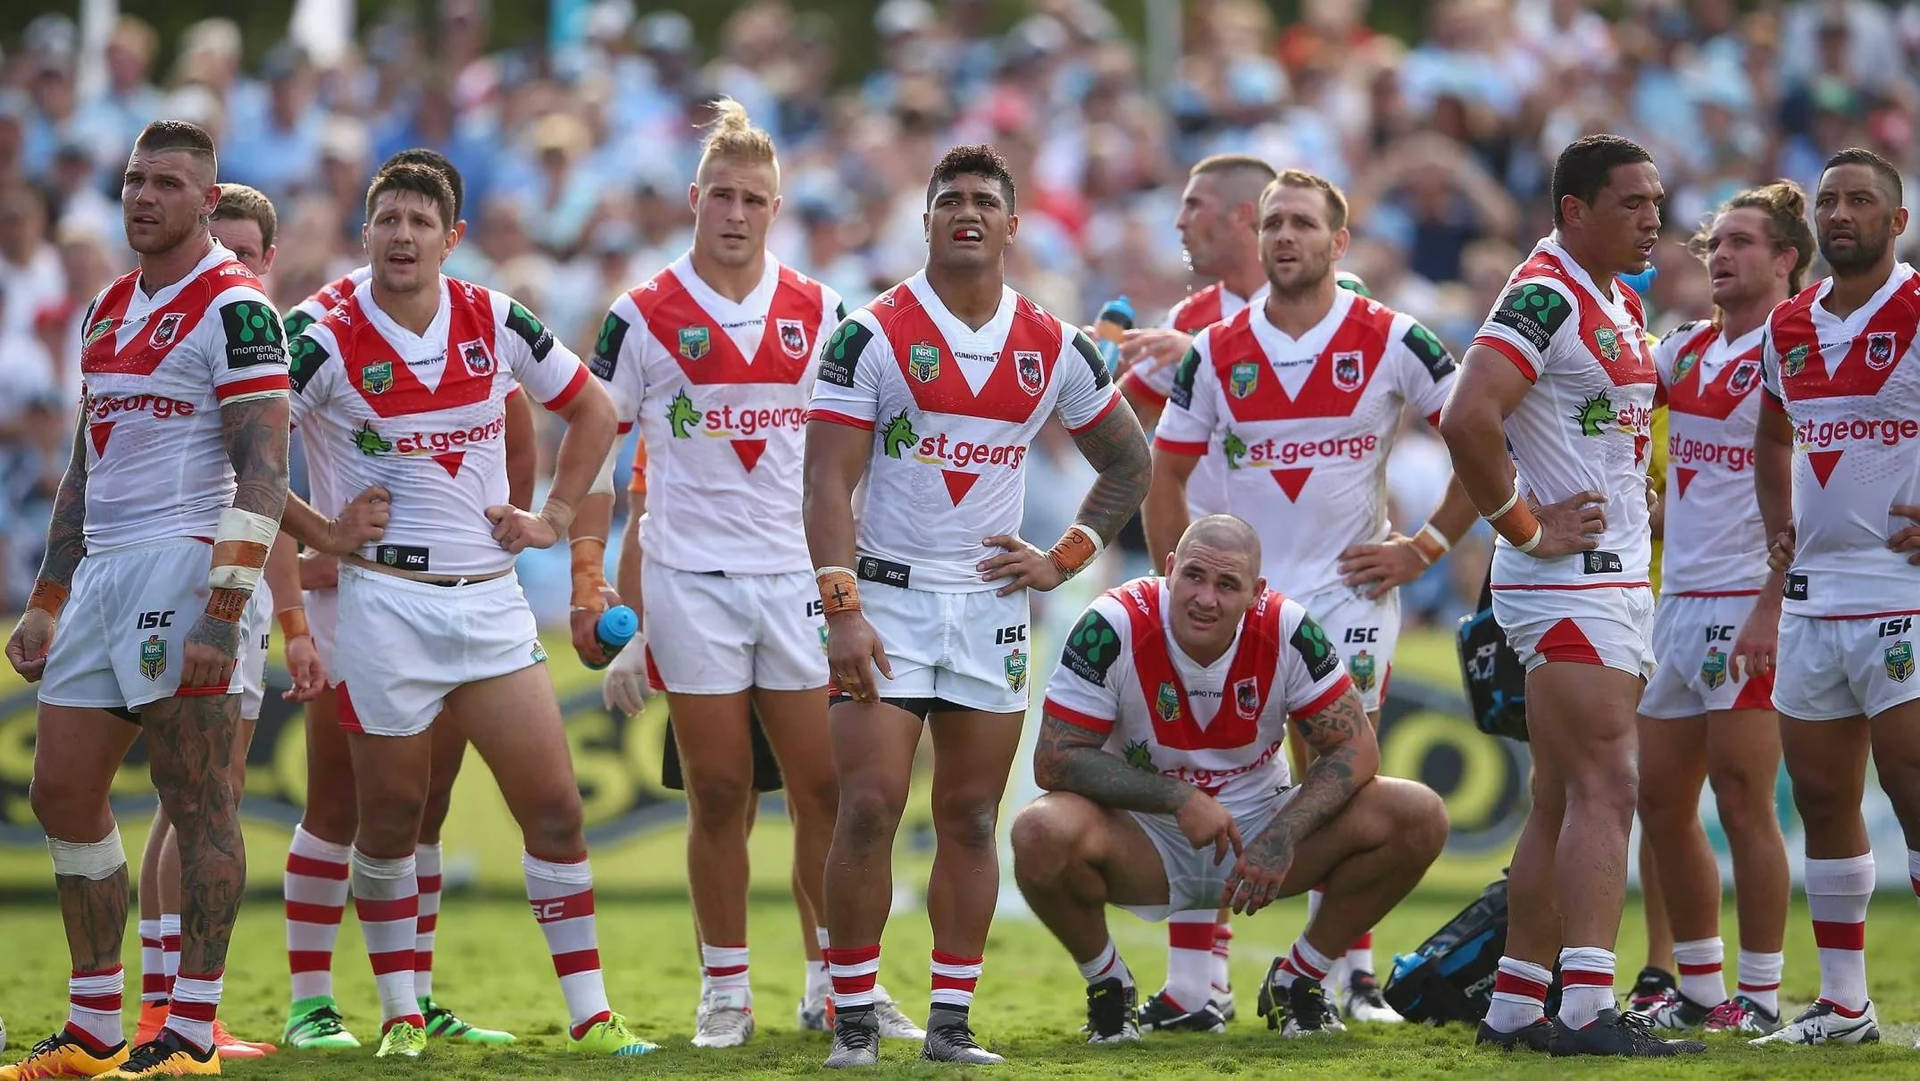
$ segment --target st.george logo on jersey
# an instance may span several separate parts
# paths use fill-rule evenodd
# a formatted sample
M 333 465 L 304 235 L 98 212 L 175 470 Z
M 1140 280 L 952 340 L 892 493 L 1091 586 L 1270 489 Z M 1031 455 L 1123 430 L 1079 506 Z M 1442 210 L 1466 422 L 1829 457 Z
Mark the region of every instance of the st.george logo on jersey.
M 1236 682 L 1233 687 L 1236 712 L 1242 719 L 1253 720 L 1258 716 L 1260 702 L 1257 678 L 1249 677 Z
M 1364 381 L 1364 354 L 1359 351 L 1342 351 L 1334 354 L 1332 375 L 1335 386 L 1340 390 L 1350 392 L 1359 388 Z
M 1734 395 L 1738 396 L 1746 394 L 1757 383 L 1760 371 L 1760 362 L 1757 358 L 1740 361 L 1729 378 L 1728 389 Z
M 776 325 L 779 342 L 783 351 L 790 357 L 799 358 L 807 353 L 807 336 L 803 325 L 800 320 L 783 318 L 777 320 Z
M 156 325 L 149 338 L 149 346 L 156 348 L 167 346 L 175 339 L 184 317 L 184 312 L 170 312 L 163 316 Z
M 1039 395 L 1043 389 L 1044 377 L 1041 353 L 1034 351 L 1015 351 L 1016 372 L 1021 389 L 1030 395 Z
M 1865 355 L 1867 366 L 1876 371 L 1885 369 L 1892 365 L 1896 356 L 1896 334 L 1891 332 L 1876 332 L 1868 334 Z
M 484 377 L 492 375 L 495 369 L 495 360 L 483 341 L 476 339 L 460 343 L 457 348 L 464 364 L 469 373 L 477 377 Z

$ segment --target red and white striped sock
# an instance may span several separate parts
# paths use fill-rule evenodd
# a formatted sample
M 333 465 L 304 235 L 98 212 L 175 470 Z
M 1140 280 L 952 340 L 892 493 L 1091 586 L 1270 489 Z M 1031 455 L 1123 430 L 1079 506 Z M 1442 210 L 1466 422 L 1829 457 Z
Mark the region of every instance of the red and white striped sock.
M 415 856 L 419 893 L 419 911 L 415 942 L 414 994 L 418 1000 L 431 999 L 433 955 L 442 888 L 442 853 L 440 843 L 416 845 Z
M 1344 958 L 1349 973 L 1358 972 L 1370 974 L 1374 973 L 1374 959 L 1372 949 L 1372 934 L 1370 930 L 1360 936 L 1346 952 Z
M 99 1056 L 117 1047 L 124 1041 L 122 1029 L 122 1008 L 125 978 L 123 966 L 115 964 L 112 968 L 98 971 L 71 971 L 69 987 L 69 1012 L 67 1031 L 78 1039 L 92 1052 Z
M 205 974 L 180 973 L 175 980 L 168 1018 L 164 1027 L 203 1052 L 213 1048 L 213 1026 L 223 989 L 223 969 Z
M 160 919 L 140 919 L 138 926 L 141 943 L 141 961 L 142 983 L 140 1000 L 143 1004 L 152 1002 L 165 1003 L 168 998 Z
M 1833 1004 L 1845 1016 L 1859 1016 L 1868 1002 L 1864 945 L 1864 923 L 1876 876 L 1874 858 L 1870 853 L 1838 859 L 1806 859 L 1804 874 L 1805 888 L 1821 970 L 1821 999 Z
M 843 1015 L 870 1012 L 874 1006 L 880 951 L 880 944 L 858 947 L 826 947 L 824 951 L 832 983 L 832 996 L 836 1013 Z
M 545 938 L 566 1003 L 571 1034 L 577 1038 L 593 1025 L 612 1016 L 597 949 L 597 936 L 592 869 L 586 857 L 566 863 L 543 860 L 523 852 L 523 874 L 529 903 Z
M 1233 935 L 1230 925 L 1225 922 L 1219 922 L 1214 925 L 1213 942 L 1211 952 L 1212 960 L 1210 976 L 1211 989 L 1216 997 L 1223 997 L 1231 993 L 1230 960 L 1230 946 Z
M 822 953 L 821 959 L 817 961 L 809 960 L 806 964 L 806 988 L 805 997 L 809 1000 L 820 999 L 830 995 L 832 987 L 830 975 L 824 953 L 829 944 L 828 931 L 823 927 L 816 927 L 815 932 L 816 945 Z
M 1120 956 L 1113 941 L 1109 938 L 1100 952 L 1090 961 L 1076 964 L 1080 973 L 1090 987 L 1110 978 L 1119 978 L 1123 987 L 1135 987 L 1133 974 Z
M 1172 913 L 1168 921 L 1168 949 L 1167 979 L 1159 995 L 1173 1008 L 1189 1012 L 1203 1008 L 1210 996 L 1214 970 L 1215 910 L 1189 910 Z
M 356 913 L 374 974 L 382 1011 L 383 1031 L 402 1020 L 424 1028 L 424 1020 L 414 996 L 414 948 L 418 910 L 417 874 L 413 855 L 386 860 L 368 856 L 356 847 L 350 853 L 350 880 Z
M 1679 971 L 1679 993 L 1694 1004 L 1710 1008 L 1727 1000 L 1723 972 L 1724 958 L 1724 946 L 1721 937 L 1676 942 L 1672 951 Z
M 1303 934 L 1294 943 L 1288 955 L 1279 962 L 1275 969 L 1272 981 L 1279 989 L 1290 988 L 1295 980 L 1302 977 L 1317 981 L 1323 981 L 1334 962 L 1312 946 Z
M 966 958 L 944 952 L 936 948 L 931 951 L 931 988 L 930 1001 L 932 1008 L 945 1009 L 965 1013 L 969 1010 L 983 966 L 983 957 Z
M 740 1008 L 750 1008 L 752 1001 L 749 968 L 749 950 L 747 946 L 716 946 L 702 943 L 701 950 L 703 969 L 706 979 L 706 992 L 724 1000 L 727 1004 Z
M 1561 949 L 1559 960 L 1563 991 L 1557 1018 L 1569 1028 L 1583 1028 L 1596 1021 L 1600 1010 L 1614 1008 L 1615 953 L 1604 948 L 1571 946 Z
M 1778 993 L 1784 970 L 1784 954 L 1780 952 L 1757 952 L 1741 949 L 1738 954 L 1738 992 L 1763 1008 L 1775 1014 L 1779 1012 Z
M 162 970 L 167 993 L 170 999 L 180 965 L 182 928 L 182 917 L 180 913 L 163 912 L 160 919 L 162 950 Z
M 1516 958 L 1503 956 L 1498 963 L 1496 978 L 1485 1022 L 1496 1032 L 1511 1033 L 1541 1020 L 1552 977 L 1547 967 Z
M 1332 956 L 1325 975 L 1319 979 L 1329 990 L 1345 986 L 1347 953 L 1343 951 Z M 1309 890 L 1307 897 L 1308 920 L 1306 926 L 1311 928 L 1325 900 L 1325 891 L 1323 886 L 1316 886 Z
M 349 888 L 349 846 L 324 841 L 297 825 L 294 830 L 283 877 L 286 940 L 293 1001 L 319 996 L 333 996 L 331 964 Z

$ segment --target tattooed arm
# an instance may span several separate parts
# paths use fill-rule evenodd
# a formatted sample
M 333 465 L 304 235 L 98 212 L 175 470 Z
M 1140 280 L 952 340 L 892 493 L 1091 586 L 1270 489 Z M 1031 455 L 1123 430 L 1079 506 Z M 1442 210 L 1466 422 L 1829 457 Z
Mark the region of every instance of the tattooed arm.
M 55 497 L 47 535 L 46 548 L 27 609 L 14 629 L 6 648 L 9 664 L 27 682 L 38 682 L 44 671 L 57 616 L 79 562 L 84 555 L 84 526 L 87 473 L 86 456 L 87 403 L 83 395 L 78 414 L 70 459 Z
M 232 507 L 277 521 L 281 518 L 288 496 L 288 447 L 290 412 L 286 395 L 243 397 L 221 406 L 221 439 L 235 474 L 236 487 Z M 181 677 L 181 688 L 223 687 L 230 682 L 240 643 L 240 617 L 249 596 L 239 589 L 214 589 L 205 610 L 186 636 Z
M 1196 849 L 1214 846 L 1216 863 L 1225 859 L 1229 850 L 1238 855 L 1243 845 L 1232 815 L 1212 796 L 1192 785 L 1147 768 L 1135 767 L 1103 748 L 1106 736 L 1047 713 L 1043 718 L 1034 755 L 1035 782 L 1043 790 L 1078 794 L 1105 808 L 1174 815 L 1186 839 Z
M 1146 495 L 1151 475 L 1151 454 L 1143 432 L 1131 406 L 1123 399 L 1099 422 L 1073 436 L 1078 449 L 1099 474 L 1080 507 L 1075 521 L 1094 530 L 1106 544 L 1112 542 L 1129 519 L 1138 511 Z

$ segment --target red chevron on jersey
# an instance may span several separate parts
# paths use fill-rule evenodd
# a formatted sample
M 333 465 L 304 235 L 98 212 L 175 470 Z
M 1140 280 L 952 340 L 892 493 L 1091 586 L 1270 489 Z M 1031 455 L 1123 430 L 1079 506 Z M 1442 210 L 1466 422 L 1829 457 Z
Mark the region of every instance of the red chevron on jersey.
M 1222 298 L 1223 284 L 1216 282 L 1187 296 L 1169 312 L 1169 319 L 1172 329 L 1191 335 L 1196 334 L 1207 327 L 1222 320 L 1224 316 Z
M 1355 297 L 1346 316 L 1312 364 L 1312 370 L 1296 396 L 1286 393 L 1251 326 L 1252 307 L 1209 329 L 1209 356 L 1233 419 L 1244 422 L 1351 416 L 1380 366 L 1394 318 L 1394 311 L 1364 298 Z
M 824 311 L 820 284 L 783 265 L 779 269 L 779 281 L 769 302 L 763 336 L 750 364 L 727 332 L 701 305 L 669 267 L 629 295 L 654 337 L 675 357 L 689 382 L 695 385 L 769 383 L 796 384 L 807 374 Z
M 1535 277 L 1550 278 L 1564 285 L 1576 302 L 1579 318 L 1579 339 L 1616 386 L 1657 383 L 1657 376 L 1644 336 L 1622 342 L 1613 322 L 1588 290 L 1565 269 L 1556 256 L 1546 251 L 1537 251 L 1514 276 L 1510 284 L 1518 284 Z M 1614 285 L 1635 325 L 1645 327 L 1643 302 L 1636 291 L 1616 278 Z M 1644 461 L 1644 444 L 1642 440 L 1640 460 Z
M 350 273 L 324 286 L 314 294 L 313 298 L 325 309 L 330 310 L 353 295 L 358 283 Z
M 1775 310 L 1769 319 L 1775 353 L 1780 359 L 1781 385 L 1788 401 L 1822 398 L 1877 395 L 1912 345 L 1920 318 L 1920 276 L 1914 276 L 1896 290 L 1874 312 L 1839 362 L 1829 366 L 1813 325 L 1812 308 L 1819 298 L 1820 285 L 1811 286 Z
M 1161 615 L 1167 587 L 1164 579 L 1139 579 L 1116 591 L 1129 615 L 1133 661 L 1140 689 L 1152 718 L 1155 736 L 1160 745 L 1176 750 L 1227 749 L 1249 746 L 1259 737 L 1258 720 L 1271 693 L 1282 641 L 1282 595 L 1269 589 L 1245 614 L 1226 679 L 1226 692 L 1215 716 L 1204 727 L 1199 723 L 1169 652 L 1169 636 Z
M 229 288 L 243 285 L 265 292 L 257 278 L 238 260 L 228 260 L 207 269 L 186 286 L 168 304 L 148 314 L 146 327 L 123 347 L 116 347 L 117 331 L 135 291 L 141 272 L 137 269 L 117 279 L 105 290 L 92 312 L 82 351 L 82 374 L 151 375 L 176 343 L 187 338 L 206 314 L 213 299 Z
M 1756 346 L 1724 363 L 1710 382 L 1706 382 L 1698 360 L 1719 337 L 1720 327 L 1709 324 L 1682 345 L 1675 361 L 1676 374 L 1672 386 L 1666 393 L 1670 411 L 1724 421 L 1761 382 L 1761 345 Z
M 323 320 L 339 346 L 347 380 L 378 416 L 391 418 L 472 405 L 489 397 L 498 365 L 491 295 L 485 288 L 448 277 L 446 287 L 449 307 L 444 368 L 438 385 L 430 389 L 372 323 L 355 292 Z M 435 457 L 452 474 L 458 471 L 458 457 L 451 462 Z
M 993 370 L 977 395 L 968 383 L 948 342 L 907 284 L 902 283 L 885 295 L 891 300 L 881 308 L 872 308 L 901 370 L 906 387 L 921 412 L 975 417 L 1017 424 L 1029 420 L 1041 401 L 1064 343 L 1058 322 L 1025 297 L 1016 294 L 1015 314 Z

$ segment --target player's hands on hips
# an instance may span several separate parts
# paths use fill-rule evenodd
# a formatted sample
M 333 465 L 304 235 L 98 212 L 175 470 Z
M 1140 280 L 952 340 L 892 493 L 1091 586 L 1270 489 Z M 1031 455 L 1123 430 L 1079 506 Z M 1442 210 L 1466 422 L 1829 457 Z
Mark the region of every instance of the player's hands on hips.
M 1888 549 L 1907 554 L 1909 565 L 1920 565 L 1920 506 L 1914 505 L 1897 504 L 1890 507 L 1890 515 L 1906 518 L 1915 523 L 1904 527 L 1891 535 L 1887 543 Z
M 1230 853 L 1237 858 L 1242 854 L 1242 841 L 1236 823 L 1231 814 L 1215 798 L 1195 786 L 1176 813 L 1176 821 L 1191 847 L 1200 850 L 1210 846 L 1214 848 L 1214 863 L 1224 862 Z
M 1751 679 L 1771 673 L 1776 663 L 1779 622 L 1783 600 L 1777 590 L 1763 590 L 1739 631 L 1731 649 L 1732 659 L 1737 675 L 1743 668 L 1744 678 Z
M 1367 588 L 1366 599 L 1377 600 L 1393 588 L 1413 582 L 1423 574 L 1429 565 L 1410 538 L 1394 531 L 1384 541 L 1350 546 L 1340 553 L 1338 569 L 1348 587 Z
M 10 637 L 6 649 L 8 660 L 17 674 L 30 683 L 39 681 L 43 674 L 57 621 L 50 613 L 38 608 L 30 608 L 20 618 Z
M 621 651 L 614 656 L 606 669 L 603 681 L 603 704 L 628 716 L 636 715 L 641 711 L 650 692 L 645 665 L 646 644 L 643 635 L 637 634 Z
M 1548 559 L 1597 548 L 1598 538 L 1607 528 L 1605 509 L 1606 497 L 1602 494 L 1591 490 L 1578 493 L 1563 501 L 1542 506 L 1530 504 L 1542 530 L 1539 542 L 1529 554 L 1538 559 Z
M 293 684 L 282 696 L 285 701 L 300 703 L 313 701 L 327 684 L 327 673 L 311 634 L 301 634 L 287 639 L 284 644 L 285 661 Z
M 1796 529 L 1790 525 L 1786 529 L 1777 533 L 1770 539 L 1768 549 L 1768 565 L 1771 570 L 1785 573 L 1791 566 L 1795 558 L 1797 543 Z
M 1294 857 L 1293 844 L 1277 823 L 1270 826 L 1262 835 L 1246 846 L 1224 886 L 1221 904 L 1239 914 L 1251 915 L 1277 900 Z
M 390 493 L 384 487 L 372 486 L 359 493 L 343 509 L 338 517 L 330 520 L 321 550 L 329 555 L 338 556 L 353 553 L 366 544 L 378 542 L 383 538 L 390 512 Z
M 298 560 L 300 586 L 303 591 L 337 589 L 339 561 L 337 556 L 315 549 L 302 550 Z
M 1148 371 L 1179 363 L 1192 344 L 1192 336 L 1176 330 L 1157 328 L 1141 328 L 1125 331 L 1122 338 L 1115 375 L 1123 374 L 1137 365 Z
M 893 679 L 890 662 L 875 632 L 860 610 L 837 612 L 827 617 L 829 674 L 835 686 L 843 693 L 857 702 L 873 702 L 879 698 L 874 673 L 875 666 L 889 680 Z
M 1048 592 L 1065 580 L 1058 567 L 1046 553 L 1017 536 L 998 535 L 984 538 L 983 545 L 1005 549 L 1004 554 L 991 556 L 975 565 L 986 581 L 1012 579 L 998 590 L 997 595 L 1008 596 L 1025 587 Z
M 595 631 L 601 615 L 610 608 L 624 603 L 611 587 L 601 586 L 594 604 L 570 610 L 569 619 L 571 640 L 577 655 L 583 663 L 596 668 L 607 666 L 614 658 L 607 656 Z
M 182 692 L 220 688 L 222 694 L 230 684 L 242 635 L 239 623 L 216 618 L 203 612 L 186 637 L 180 686 Z
M 551 520 L 542 515 L 533 513 L 508 505 L 503 504 L 485 508 L 486 518 L 495 525 L 491 536 L 504 549 L 514 555 L 528 548 L 549 548 L 558 541 L 559 531 Z

